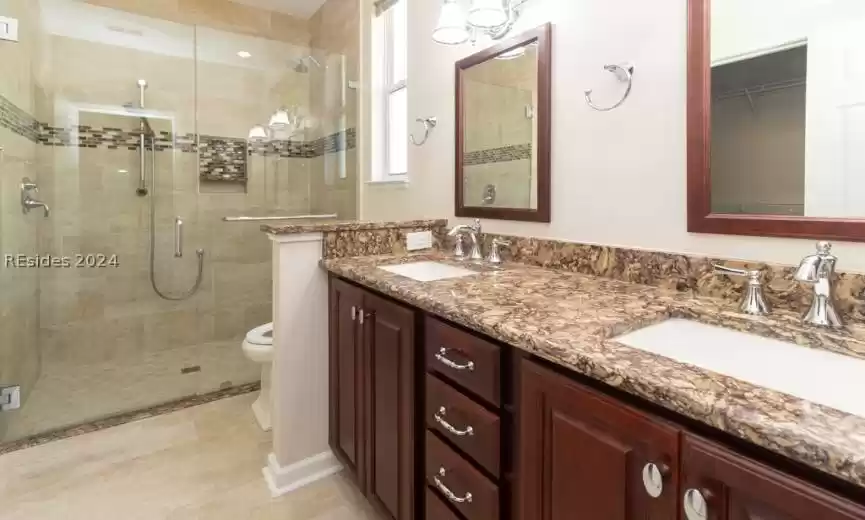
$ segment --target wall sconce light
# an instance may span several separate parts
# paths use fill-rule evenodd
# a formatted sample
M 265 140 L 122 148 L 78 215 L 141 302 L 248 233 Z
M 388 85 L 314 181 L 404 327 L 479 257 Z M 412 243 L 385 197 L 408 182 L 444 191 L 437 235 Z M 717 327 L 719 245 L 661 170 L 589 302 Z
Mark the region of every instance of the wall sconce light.
M 260 125 L 254 125 L 249 131 L 248 140 L 254 142 L 260 142 L 265 141 L 269 139 L 269 134 L 267 130 L 264 126 Z
M 458 45 L 470 40 L 475 43 L 482 34 L 494 40 L 501 39 L 510 32 L 520 15 L 519 8 L 529 0 L 471 0 L 467 14 L 459 0 L 443 0 L 438 23 L 432 34 L 434 41 L 448 45 Z

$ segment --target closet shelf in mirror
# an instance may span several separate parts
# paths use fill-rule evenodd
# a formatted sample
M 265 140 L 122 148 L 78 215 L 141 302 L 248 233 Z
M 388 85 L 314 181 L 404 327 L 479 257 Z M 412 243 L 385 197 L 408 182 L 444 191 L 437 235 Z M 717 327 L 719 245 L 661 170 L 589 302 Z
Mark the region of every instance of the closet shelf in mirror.
M 750 96 L 772 92 L 806 85 L 806 78 L 802 77 L 782 81 L 767 83 L 729 91 L 713 96 L 714 99 L 719 100 L 732 98 L 742 96 Z

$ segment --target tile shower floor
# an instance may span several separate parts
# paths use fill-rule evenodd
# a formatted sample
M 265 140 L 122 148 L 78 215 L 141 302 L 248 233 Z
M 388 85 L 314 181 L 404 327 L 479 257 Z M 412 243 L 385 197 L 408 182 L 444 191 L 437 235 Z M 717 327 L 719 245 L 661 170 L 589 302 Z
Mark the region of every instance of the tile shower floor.
M 102 363 L 85 364 L 69 364 L 49 358 L 45 360 L 40 376 L 23 408 L 12 416 L 5 440 L 17 439 L 123 412 L 145 408 L 186 396 L 218 390 L 225 383 L 237 385 L 260 380 L 260 366 L 245 358 L 240 347 L 240 340 L 205 343 L 167 350 L 148 352 L 139 357 Z M 180 368 L 200 365 L 201 371 L 182 375 Z
M 270 447 L 270 435 L 257 428 L 249 407 L 256 394 L 247 394 L 116 427 L 62 440 L 0 456 L 0 520 L 115 520 L 119 518 L 126 520 L 377 520 L 363 499 L 343 475 L 336 475 L 279 498 L 271 498 L 262 478 L 261 470 Z

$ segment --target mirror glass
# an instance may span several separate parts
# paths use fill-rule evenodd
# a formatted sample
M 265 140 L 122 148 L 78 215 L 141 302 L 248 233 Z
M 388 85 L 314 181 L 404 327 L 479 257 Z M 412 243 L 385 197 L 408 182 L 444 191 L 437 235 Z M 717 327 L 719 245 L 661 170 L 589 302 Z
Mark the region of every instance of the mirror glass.
M 464 206 L 471 207 L 537 209 L 537 143 L 538 129 L 536 111 L 538 104 L 538 61 L 537 40 L 462 70 L 463 146 L 463 188 Z
M 865 37 L 865 0 L 715 0 L 711 2 L 711 205 L 713 213 L 779 215 L 834 218 L 865 218 Z

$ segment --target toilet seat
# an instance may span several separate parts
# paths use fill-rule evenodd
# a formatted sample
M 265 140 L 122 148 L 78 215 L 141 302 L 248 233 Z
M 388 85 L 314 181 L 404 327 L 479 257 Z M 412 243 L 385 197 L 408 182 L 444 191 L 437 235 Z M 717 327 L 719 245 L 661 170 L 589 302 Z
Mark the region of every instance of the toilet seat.
M 247 343 L 252 345 L 271 346 L 273 342 L 273 323 L 271 322 L 260 326 L 253 329 L 248 332 L 245 339 Z

